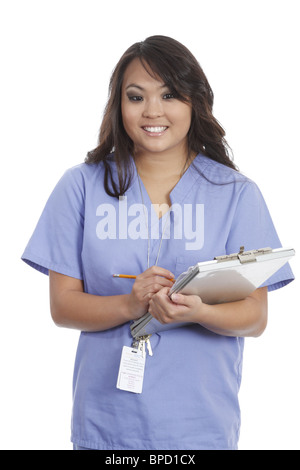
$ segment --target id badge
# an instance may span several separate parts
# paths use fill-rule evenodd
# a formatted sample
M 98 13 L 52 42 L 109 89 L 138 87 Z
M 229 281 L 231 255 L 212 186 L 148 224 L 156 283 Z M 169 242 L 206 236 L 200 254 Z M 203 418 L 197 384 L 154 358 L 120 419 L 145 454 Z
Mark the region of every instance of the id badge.
M 142 393 L 144 374 L 145 371 L 146 355 L 142 353 L 139 349 L 132 348 L 124 345 L 122 352 L 121 360 L 119 370 L 117 384 L 117 388 L 121 390 L 127 391 L 140 394 Z

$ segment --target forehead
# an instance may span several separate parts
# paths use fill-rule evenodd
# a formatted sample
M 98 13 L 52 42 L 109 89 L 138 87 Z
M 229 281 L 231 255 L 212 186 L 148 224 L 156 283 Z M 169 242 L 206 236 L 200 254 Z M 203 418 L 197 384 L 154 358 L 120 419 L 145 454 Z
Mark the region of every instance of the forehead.
M 148 71 L 146 69 L 138 58 L 136 58 L 129 64 L 124 74 L 123 83 L 123 89 L 125 89 L 131 85 L 138 85 L 143 88 L 161 88 L 165 85 L 159 76 L 155 75 L 151 70 L 149 66 Z

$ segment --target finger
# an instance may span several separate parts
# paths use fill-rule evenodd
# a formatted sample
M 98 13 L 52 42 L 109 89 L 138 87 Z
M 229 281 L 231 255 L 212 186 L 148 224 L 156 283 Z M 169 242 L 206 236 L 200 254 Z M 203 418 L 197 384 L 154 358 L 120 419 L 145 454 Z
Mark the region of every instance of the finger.
M 174 274 L 168 270 L 164 268 L 162 268 L 158 266 L 152 266 L 152 267 L 148 269 L 141 274 L 140 277 L 147 278 L 147 277 L 160 276 L 170 280 L 173 279 L 174 279 Z
M 178 305 L 182 305 L 189 306 L 192 304 L 192 299 L 190 298 L 191 296 L 174 293 L 176 294 L 172 294 L 171 297 L 172 302 Z
M 156 294 L 161 297 L 165 300 L 170 302 L 170 300 L 168 294 L 170 290 L 169 286 L 167 286 L 160 289 L 160 291 Z
M 169 298 L 168 294 L 170 290 L 170 287 L 164 287 L 158 284 L 150 284 L 150 285 L 139 290 L 140 296 L 141 299 L 146 300 L 149 302 L 150 299 L 155 296 L 159 296 L 160 298 L 160 302 L 166 302 L 170 304 L 172 303 Z
M 165 288 L 169 291 L 172 286 L 173 285 L 171 281 L 159 276 L 155 276 L 154 278 L 148 278 L 139 280 L 139 282 L 136 287 L 138 291 L 142 291 L 145 293 L 149 292 L 153 293 L 158 293 L 161 289 Z
M 161 290 L 162 289 L 166 289 L 170 290 L 170 289 L 173 285 L 173 283 L 169 280 L 163 277 L 157 276 L 155 276 L 151 281 L 149 285 L 150 288 L 151 284 L 157 292 Z
M 151 300 L 151 304 L 153 308 L 158 309 L 164 311 L 170 307 L 172 307 L 173 303 L 170 299 L 168 295 L 170 289 L 168 288 L 162 288 L 161 290 L 152 296 Z
M 148 309 L 149 313 L 161 323 L 163 324 L 170 323 L 175 320 L 174 319 L 175 307 L 167 295 L 161 295 L 161 290 L 159 293 L 153 296 L 149 303 Z

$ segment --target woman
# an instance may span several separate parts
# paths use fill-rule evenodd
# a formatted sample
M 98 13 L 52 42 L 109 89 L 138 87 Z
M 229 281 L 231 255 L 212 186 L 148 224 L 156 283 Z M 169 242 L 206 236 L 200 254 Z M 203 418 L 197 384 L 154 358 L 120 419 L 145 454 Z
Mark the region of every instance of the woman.
M 278 249 L 280 243 L 261 193 L 255 184 L 237 171 L 229 156 L 223 130 L 212 114 L 213 93 L 199 63 L 184 46 L 170 38 L 155 35 L 129 48 L 120 60 L 111 78 L 110 93 L 100 132 L 98 147 L 87 155 L 86 162 L 67 171 L 54 190 L 23 256 L 24 261 L 50 277 L 51 315 L 57 325 L 81 330 L 74 372 L 74 399 L 72 425 L 72 441 L 77 449 L 237 449 L 240 421 L 238 394 L 241 378 L 244 337 L 261 335 L 267 325 L 267 291 L 282 287 L 294 278 L 288 264 L 242 302 L 208 306 L 197 296 L 174 295 L 170 300 L 168 293 L 174 278 L 196 262 L 213 259 L 217 255 L 237 252 L 242 244 L 248 250 L 270 246 Z M 148 311 L 162 323 L 185 321 L 191 325 L 152 335 L 148 348 L 142 391 L 121 386 L 119 371 L 122 347 L 131 347 L 130 323 Z M 113 277 L 114 273 L 137 275 L 136 280 Z

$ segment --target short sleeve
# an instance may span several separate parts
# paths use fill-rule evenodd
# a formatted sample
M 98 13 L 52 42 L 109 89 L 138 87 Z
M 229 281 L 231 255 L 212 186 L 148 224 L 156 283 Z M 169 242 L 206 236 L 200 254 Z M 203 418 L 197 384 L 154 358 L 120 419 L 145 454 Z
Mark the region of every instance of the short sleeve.
M 84 221 L 84 182 L 83 177 L 78 167 L 74 167 L 66 172 L 60 180 L 53 191 L 48 200 L 32 236 L 22 256 L 23 261 L 32 267 L 45 274 L 52 270 L 74 278 L 83 279 L 83 273 L 81 257 Z
M 282 247 L 267 206 L 263 197 L 257 185 L 250 180 L 243 186 L 237 202 L 235 213 L 227 242 L 226 248 L 227 254 L 238 252 L 241 246 L 245 246 L 245 250 L 251 250 L 268 247 L 274 249 Z M 268 290 L 271 291 L 282 287 L 291 282 L 295 278 L 288 263 L 265 282 L 261 287 L 268 286 Z

